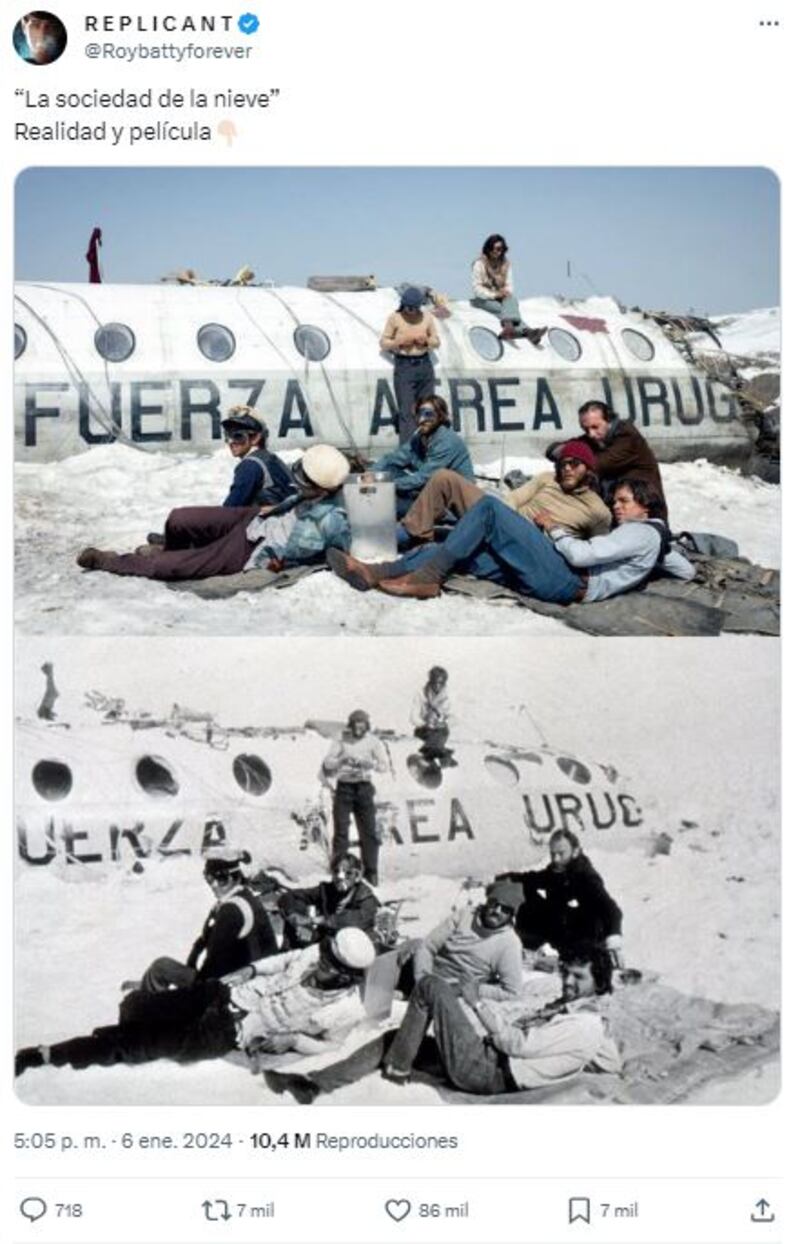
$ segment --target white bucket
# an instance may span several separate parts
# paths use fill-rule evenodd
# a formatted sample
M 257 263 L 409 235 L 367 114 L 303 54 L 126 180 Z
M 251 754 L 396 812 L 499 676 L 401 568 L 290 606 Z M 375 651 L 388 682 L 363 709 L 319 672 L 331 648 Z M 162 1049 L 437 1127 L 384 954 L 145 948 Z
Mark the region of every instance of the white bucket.
M 350 475 L 344 485 L 343 492 L 351 533 L 351 553 L 357 559 L 366 562 L 376 562 L 394 560 L 397 556 L 395 483 L 383 473 L 371 473 L 368 480 L 359 475 Z

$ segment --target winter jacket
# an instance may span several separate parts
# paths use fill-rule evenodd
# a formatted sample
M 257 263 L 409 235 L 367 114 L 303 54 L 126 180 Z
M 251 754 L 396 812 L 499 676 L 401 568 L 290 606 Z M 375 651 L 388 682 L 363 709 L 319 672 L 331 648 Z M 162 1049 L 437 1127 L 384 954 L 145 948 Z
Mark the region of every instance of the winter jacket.
M 223 503 L 224 507 L 244 507 L 252 505 L 275 505 L 285 498 L 296 488 L 289 470 L 278 457 L 264 448 L 258 448 L 253 450 L 237 463 L 228 495 Z
M 409 440 L 378 460 L 372 469 L 376 471 L 387 472 L 395 482 L 396 491 L 400 496 L 418 493 L 437 470 L 449 469 L 474 482 L 474 469 L 469 452 L 463 440 L 450 426 L 442 424 L 426 439 L 416 432 Z
M 235 971 L 257 960 L 277 953 L 277 944 L 274 932 L 266 911 L 257 896 L 245 885 L 224 896 L 212 910 L 206 920 L 199 938 L 195 942 L 187 960 L 188 966 L 196 968 L 201 979 L 216 979 Z
M 518 924 L 524 928 L 529 921 L 541 922 L 541 931 L 557 950 L 587 941 L 600 945 L 609 936 L 621 934 L 622 912 L 605 887 L 603 880 L 586 855 L 580 854 L 571 860 L 563 871 L 556 871 L 551 864 L 540 870 L 507 873 L 503 875 L 523 885 L 525 902 L 518 915 Z
M 288 890 L 281 895 L 278 904 L 279 910 L 288 919 L 294 914 L 304 915 L 312 905 L 323 922 L 317 931 L 316 941 L 325 934 L 347 927 L 359 928 L 372 934 L 380 904 L 375 894 L 369 885 L 361 881 L 343 896 L 329 880 L 312 887 Z
M 578 438 L 590 447 L 595 455 L 597 466 L 596 474 L 600 480 L 604 500 L 610 500 L 615 483 L 624 478 L 632 478 L 646 481 L 653 487 L 666 506 L 663 484 L 658 463 L 646 439 L 633 424 L 616 417 L 611 423 L 604 443 L 599 443 L 586 436 Z M 547 457 L 554 460 L 563 441 L 548 446 Z

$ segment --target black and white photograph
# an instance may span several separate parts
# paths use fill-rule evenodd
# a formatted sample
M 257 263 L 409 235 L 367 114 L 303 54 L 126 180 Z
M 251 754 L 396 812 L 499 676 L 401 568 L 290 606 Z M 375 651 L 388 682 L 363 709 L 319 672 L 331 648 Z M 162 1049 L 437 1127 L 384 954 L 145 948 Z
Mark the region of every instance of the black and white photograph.
M 715 640 L 615 640 L 598 647 L 595 640 L 466 639 L 429 635 L 388 640 L 28 637 L 18 656 L 16 699 L 17 845 L 15 1005 L 17 1094 L 36 1104 L 368 1105 L 761 1103 L 779 1088 L 780 898 L 778 643 L 731 636 Z

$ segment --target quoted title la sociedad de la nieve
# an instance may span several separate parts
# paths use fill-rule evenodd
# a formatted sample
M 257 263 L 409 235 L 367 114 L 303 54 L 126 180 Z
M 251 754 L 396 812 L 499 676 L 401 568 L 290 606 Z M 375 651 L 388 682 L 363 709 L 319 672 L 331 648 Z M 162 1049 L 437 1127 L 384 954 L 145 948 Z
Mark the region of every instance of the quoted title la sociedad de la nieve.
M 151 15 L 105 14 L 91 14 L 84 16 L 84 29 L 86 33 L 142 34 L 153 33 L 200 33 L 218 34 L 235 30 L 238 17 L 230 14 L 155 14 Z

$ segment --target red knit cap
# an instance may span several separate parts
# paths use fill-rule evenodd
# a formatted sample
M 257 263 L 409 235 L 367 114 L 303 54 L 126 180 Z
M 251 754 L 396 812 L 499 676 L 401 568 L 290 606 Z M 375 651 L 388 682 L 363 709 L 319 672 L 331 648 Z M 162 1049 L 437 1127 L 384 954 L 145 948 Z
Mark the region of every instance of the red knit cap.
M 572 458 L 584 464 L 590 470 L 594 472 L 597 468 L 596 458 L 592 449 L 584 440 L 572 439 L 562 444 L 559 448 L 557 457 L 559 461 L 564 458 Z

